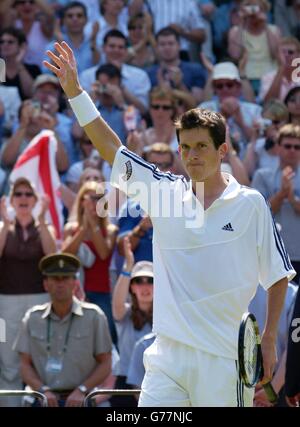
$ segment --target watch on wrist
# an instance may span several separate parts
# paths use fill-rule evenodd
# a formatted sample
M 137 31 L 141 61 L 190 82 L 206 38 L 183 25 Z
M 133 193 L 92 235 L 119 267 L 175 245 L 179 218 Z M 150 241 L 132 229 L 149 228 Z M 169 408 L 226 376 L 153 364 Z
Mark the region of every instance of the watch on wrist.
M 86 394 L 88 391 L 87 387 L 84 385 L 82 384 L 77 387 L 83 394 Z
M 48 391 L 50 391 L 50 387 L 46 385 L 42 385 L 39 389 L 38 392 L 42 393 L 43 394 Z

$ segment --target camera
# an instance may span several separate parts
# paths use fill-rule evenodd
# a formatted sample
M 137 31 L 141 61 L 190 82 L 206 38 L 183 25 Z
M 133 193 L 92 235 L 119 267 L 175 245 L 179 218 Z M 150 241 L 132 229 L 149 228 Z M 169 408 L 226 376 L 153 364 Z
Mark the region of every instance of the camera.
M 32 101 L 33 111 L 33 117 L 38 117 L 41 112 L 41 103 L 38 101 Z
M 249 15 L 253 15 L 259 13 L 260 9 L 259 5 L 248 5 L 244 6 L 244 8 L 245 12 Z
M 98 93 L 101 94 L 107 93 L 107 88 L 105 84 L 100 84 L 98 89 Z

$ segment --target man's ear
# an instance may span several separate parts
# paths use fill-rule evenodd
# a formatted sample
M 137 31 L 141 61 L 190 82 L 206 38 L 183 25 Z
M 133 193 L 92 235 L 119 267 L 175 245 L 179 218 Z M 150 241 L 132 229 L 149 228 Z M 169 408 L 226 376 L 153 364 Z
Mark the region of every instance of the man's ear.
M 43 286 L 46 292 L 49 292 L 48 281 L 49 280 L 45 277 L 43 280 Z
M 229 150 L 229 147 L 227 142 L 224 142 L 219 148 L 219 150 L 220 156 L 222 160 L 224 159 Z

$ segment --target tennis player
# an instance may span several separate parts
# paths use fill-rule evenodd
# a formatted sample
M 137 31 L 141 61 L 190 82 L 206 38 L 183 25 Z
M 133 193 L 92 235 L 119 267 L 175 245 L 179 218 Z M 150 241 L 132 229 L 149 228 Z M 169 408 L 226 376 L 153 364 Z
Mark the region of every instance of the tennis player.
M 156 168 L 125 148 L 112 130 L 102 118 L 86 92 L 80 86 L 73 52 L 66 43 L 55 44 L 57 54 L 46 52 L 54 64 L 45 61 L 45 66 L 58 77 L 79 122 L 102 157 L 112 165 L 111 183 L 139 202 L 143 210 L 150 215 L 154 228 L 153 249 L 155 284 L 154 297 L 154 330 L 158 339 L 145 351 L 144 362 L 146 370 L 139 402 L 139 406 L 252 406 L 254 389 L 244 389 L 240 381 L 237 364 L 237 348 L 239 323 L 259 282 L 268 292 L 268 306 L 266 323 L 262 336 L 262 349 L 264 360 L 264 382 L 271 380 L 276 360 L 275 345 L 278 321 L 283 304 L 288 281 L 294 277 L 295 273 L 273 221 L 269 208 L 261 194 L 255 190 L 243 187 L 230 175 L 220 173 L 221 162 L 229 149 L 225 139 L 225 119 L 219 114 L 206 110 L 196 109 L 186 112 L 176 124 L 181 158 L 190 178 L 189 182 L 170 173 L 162 173 Z M 183 209 L 182 215 L 157 215 L 153 213 L 161 199 L 161 191 L 168 187 L 173 197 Z M 204 186 L 203 202 L 197 190 L 201 181 Z M 151 204 L 146 193 L 151 193 Z M 194 214 L 197 220 L 190 221 Z

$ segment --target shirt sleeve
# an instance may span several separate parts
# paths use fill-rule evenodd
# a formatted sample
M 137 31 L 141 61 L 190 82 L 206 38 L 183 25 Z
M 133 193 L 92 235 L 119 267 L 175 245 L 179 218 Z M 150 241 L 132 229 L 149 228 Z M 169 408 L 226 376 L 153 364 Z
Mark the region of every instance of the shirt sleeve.
M 106 316 L 102 313 L 96 312 L 95 321 L 94 319 L 95 325 L 95 332 L 94 330 L 95 336 L 95 356 L 99 354 L 111 352 L 112 350 L 112 344 L 108 323 Z
M 259 265 L 259 283 L 264 287 L 265 291 L 278 281 L 286 277 L 287 277 L 289 281 L 295 277 L 296 273 L 292 266 L 280 235 L 273 218 L 269 207 L 266 201 L 260 196 L 260 205 L 257 212 L 257 222 L 258 220 L 257 235 L 258 261 Z
M 16 339 L 13 345 L 13 350 L 18 351 L 16 352 L 30 354 L 30 340 L 28 324 L 30 316 L 30 312 L 27 312 L 23 318 L 22 320 L 21 327 L 18 334 Z
M 139 340 L 135 345 L 130 361 L 126 382 L 128 383 L 127 384 L 135 386 L 140 387 L 144 378 L 145 370 L 143 363 L 143 356 L 145 348 L 143 344 L 143 341 Z
M 258 169 L 254 174 L 252 182 L 252 187 L 259 191 L 264 197 L 265 199 L 269 199 L 270 198 L 272 194 L 271 190 L 268 185 L 268 183 L 266 179 L 266 175 L 272 171 L 269 171 L 267 169 L 265 174 L 263 169 Z
M 198 7 L 198 6 L 194 0 L 191 0 L 188 4 L 190 5 L 189 10 L 189 28 L 192 29 L 205 29 L 205 25 L 200 11 Z
M 117 152 L 114 161 L 111 176 L 111 184 L 123 192 L 137 203 L 139 203 L 142 209 L 151 216 L 151 205 L 154 205 L 157 200 L 158 188 L 159 185 L 162 180 L 168 185 L 176 181 L 179 177 L 169 172 L 163 173 L 154 165 L 147 162 L 134 153 L 121 146 Z

